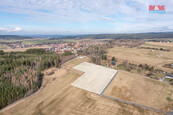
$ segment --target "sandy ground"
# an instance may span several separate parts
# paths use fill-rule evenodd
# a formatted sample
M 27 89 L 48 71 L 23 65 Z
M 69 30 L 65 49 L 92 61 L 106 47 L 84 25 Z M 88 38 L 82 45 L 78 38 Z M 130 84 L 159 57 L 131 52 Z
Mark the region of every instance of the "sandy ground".
M 172 69 L 170 69 L 162 67 L 164 64 L 168 64 L 173 62 L 173 54 L 172 50 L 171 52 L 160 51 L 156 50 L 145 49 L 131 48 L 119 47 L 116 47 L 109 49 L 109 51 L 107 55 L 113 57 L 113 56 L 118 59 L 121 60 L 127 60 L 132 63 L 137 64 L 147 64 L 151 66 L 154 66 L 155 68 L 162 69 L 169 72 L 172 72 Z
M 108 96 L 132 102 L 150 107 L 165 111 L 170 111 L 171 108 L 173 108 L 173 104 L 172 100 L 170 103 L 167 99 L 167 97 L 171 97 L 169 98 L 173 99 L 173 86 L 170 85 L 166 82 L 162 82 L 150 79 L 145 77 L 138 74 L 135 74 L 120 70 L 119 72 L 108 88 L 105 92 L 104 94 Z
M 112 100 L 93 93 L 71 86 L 71 82 L 72 83 L 84 73 L 72 69 L 70 66 L 73 66 L 81 61 L 81 62 L 85 60 L 85 59 L 79 60 L 81 59 L 73 59 L 75 60 L 70 61 L 64 65 L 62 69 L 56 69 L 54 74 L 47 76 L 43 79 L 43 86 L 42 90 L 35 95 L 31 96 L 23 101 L 15 104 L 2 112 L 1 110 L 0 115 L 58 115 L 56 114 L 63 115 L 79 115 L 83 114 L 86 115 L 117 115 L 138 115 L 142 114 L 143 115 L 156 115 L 161 114 L 154 111 L 149 110 L 123 103 Z

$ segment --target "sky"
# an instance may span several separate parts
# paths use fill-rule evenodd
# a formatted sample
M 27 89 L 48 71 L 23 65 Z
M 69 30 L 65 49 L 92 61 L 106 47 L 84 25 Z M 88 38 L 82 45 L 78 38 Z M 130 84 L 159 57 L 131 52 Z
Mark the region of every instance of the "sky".
M 173 32 L 173 0 L 0 0 L 0 35 L 10 35 L 14 34 L 19 35 L 50 34 L 66 35 L 69 34 L 107 34 L 112 33 L 110 34 L 123 33 L 133 33 L 156 32 Z M 165 13 L 149 13 L 148 9 L 149 5 L 165 5 Z

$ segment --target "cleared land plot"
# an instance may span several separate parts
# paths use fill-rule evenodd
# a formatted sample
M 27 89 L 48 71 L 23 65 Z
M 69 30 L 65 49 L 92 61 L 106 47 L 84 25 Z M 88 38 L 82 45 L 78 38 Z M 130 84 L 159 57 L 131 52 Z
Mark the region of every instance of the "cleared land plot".
M 166 82 L 162 82 L 150 79 L 145 77 L 138 74 L 135 74 L 120 70 L 115 78 L 105 92 L 104 94 L 108 96 L 124 100 L 143 105 L 157 109 L 170 112 L 169 111 L 172 109 L 173 109 L 173 86 L 170 85 Z
M 71 65 L 71 64 L 75 65 L 75 63 L 79 64 L 79 61 L 82 62 L 80 59 L 73 59 L 64 65 L 62 69 L 57 69 L 55 70 L 55 74 L 49 76 L 45 76 L 43 80 L 43 86 L 42 90 L 35 95 L 34 95 L 15 104 L 2 112 L 0 112 L 0 115 L 58 115 L 56 114 L 63 115 L 79 115 L 83 114 L 88 115 L 131 115 L 133 114 L 138 115 L 142 113 L 142 114 L 147 115 L 161 115 L 163 114 L 157 112 L 131 105 L 112 100 L 101 96 L 94 93 L 71 86 L 71 82 L 72 83 L 84 73 L 82 73 L 78 71 L 74 71 L 71 67 L 71 71 L 69 68 Z M 70 66 L 68 66 L 69 63 Z M 65 68 L 67 67 L 68 69 Z
M 118 59 L 121 60 L 127 60 L 131 63 L 138 64 L 147 64 L 151 66 L 153 66 L 160 69 L 164 69 L 163 70 L 171 72 L 172 71 L 171 69 L 167 69 L 161 66 L 165 65 L 163 64 L 168 64 L 173 62 L 173 52 L 168 52 L 156 50 L 146 49 L 133 48 L 119 47 L 116 47 L 109 49 L 109 51 L 107 55 L 113 57 L 113 56 Z
M 107 85 L 115 75 L 117 72 L 118 71 L 108 68 L 93 64 L 86 62 L 84 62 L 74 67 L 73 68 L 80 71 L 85 72 L 83 75 L 74 82 L 73 81 L 72 86 L 79 87 L 77 88 L 85 89 L 85 90 L 99 94 L 101 94 L 101 93 Z

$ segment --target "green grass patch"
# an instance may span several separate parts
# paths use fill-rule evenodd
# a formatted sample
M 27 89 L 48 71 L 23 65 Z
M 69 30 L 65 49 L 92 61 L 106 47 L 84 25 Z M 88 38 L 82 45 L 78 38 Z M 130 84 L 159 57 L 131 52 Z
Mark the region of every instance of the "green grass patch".
M 168 97 L 166 98 L 168 102 L 169 102 L 173 101 L 170 97 Z

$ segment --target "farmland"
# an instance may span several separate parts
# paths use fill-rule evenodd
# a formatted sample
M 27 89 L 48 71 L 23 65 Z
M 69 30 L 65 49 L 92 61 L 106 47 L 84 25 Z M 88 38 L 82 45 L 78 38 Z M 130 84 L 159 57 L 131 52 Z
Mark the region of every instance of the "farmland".
M 173 87 L 170 85 L 168 83 L 150 79 L 151 78 L 147 78 L 141 75 L 128 72 L 119 70 L 119 72 L 116 77 L 112 82 L 108 88 L 105 93 L 105 95 L 116 98 L 128 101 L 142 105 L 143 105 L 161 110 L 166 111 L 170 111 L 173 107 L 173 100 L 172 102 L 173 96 Z
M 13 49 L 7 48 L 9 49 L 3 49 L 4 52 L 23 52 L 29 49 L 39 49 L 48 48 L 46 47 L 32 47 L 28 48 L 19 48 Z
M 83 62 L 88 60 L 87 58 L 79 59 L 81 58 L 77 58 L 72 60 L 71 60 L 63 65 L 63 68 L 59 69 L 54 69 L 54 74 L 48 76 L 48 75 L 44 77 L 43 82 L 42 89 L 37 93 L 25 99 L 21 100 L 1 111 L 0 114 L 4 115 L 8 115 L 13 114 L 13 115 L 26 114 L 26 115 L 31 114 L 35 115 L 40 114 L 76 114 L 83 114 L 83 113 L 92 115 L 97 114 L 139 114 L 141 113 L 149 115 L 158 114 L 156 115 L 161 114 L 154 111 L 148 110 L 135 106 L 134 106 L 116 101 L 103 97 L 97 94 L 86 91 L 72 86 L 71 83 L 72 83 L 84 73 L 78 71 L 71 68 L 72 67 Z
M 42 87 L 39 91 L 32 95 L 26 98 L 20 100 L 9 106 L 1 111 L 0 114 L 4 115 L 15 114 L 24 114 L 24 113 L 28 115 L 33 114 L 57 114 L 55 113 L 64 114 L 80 114 L 84 113 L 89 114 L 145 114 L 161 114 L 154 111 L 129 104 L 110 99 L 100 95 L 100 90 L 98 94 L 90 92 L 90 90 L 87 91 L 82 89 L 88 89 L 89 86 L 86 88 L 81 89 L 70 85 L 79 78 L 85 73 L 80 71 L 83 69 L 85 70 L 85 67 L 79 67 L 76 71 L 73 67 L 84 62 L 96 63 L 92 61 L 96 58 L 90 58 L 93 57 L 103 56 L 97 60 L 108 61 L 113 57 L 117 60 L 115 66 L 108 66 L 114 69 L 118 69 L 119 72 L 108 88 L 103 95 L 114 98 L 132 102 L 138 104 L 169 112 L 173 107 L 173 96 L 172 85 L 165 81 L 161 81 L 155 80 L 157 76 L 164 77 L 163 71 L 157 73 L 156 69 L 160 69 L 170 73 L 171 73 L 173 69 L 164 67 L 165 64 L 171 64 L 173 61 L 172 45 L 171 44 L 155 42 L 146 42 L 146 43 L 130 40 L 129 41 L 123 40 L 123 42 L 120 46 L 115 45 L 113 48 L 113 42 L 109 42 L 101 47 L 94 46 L 94 45 L 83 51 L 81 55 L 85 55 L 87 56 L 78 57 L 67 62 L 62 65 L 60 69 L 52 68 L 44 71 L 44 77 Z M 127 64 L 131 66 L 136 66 L 128 72 L 128 68 L 123 68 L 123 66 L 116 66 L 125 61 L 129 62 Z M 149 69 L 155 74 L 152 79 L 145 76 Z M 93 74 L 94 78 L 98 72 L 94 71 L 97 73 L 88 72 L 90 79 L 96 79 L 91 77 Z M 100 76 L 101 82 L 104 83 L 102 78 L 109 77 L 105 75 Z M 139 72 L 137 71 L 142 68 L 145 69 L 145 72 Z M 5 49 L 3 50 L 10 53 L 13 49 L 9 50 Z M 82 85 L 88 80 L 84 79 Z M 124 44 L 125 42 L 130 42 L 130 44 Z M 170 51 L 160 50 L 162 48 Z M 125 47 L 125 45 L 130 45 L 130 47 Z M 131 44 L 135 42 L 135 45 L 131 45 Z M 97 74 L 98 79 L 99 78 L 99 74 Z M 100 80 L 97 79 L 96 83 Z M 98 48 L 98 51 L 94 50 Z M 17 50 L 17 48 L 13 50 Z M 91 68 L 88 69 L 92 70 Z
M 172 50 L 169 52 L 157 50 L 147 49 L 141 49 L 136 47 L 132 48 L 122 47 L 115 46 L 114 48 L 109 49 L 109 51 L 107 55 L 110 57 L 114 57 L 113 56 L 119 60 L 120 61 L 126 60 L 130 62 L 130 63 L 139 64 L 147 64 L 151 66 L 153 66 L 159 69 L 162 69 L 166 71 L 170 72 L 173 70 L 162 67 L 165 64 L 172 63 L 173 61 L 173 52 Z M 172 48 L 173 48 L 173 47 L 169 46 L 171 45 L 165 47 L 165 44 L 160 47 L 165 48 L 169 47 Z M 147 43 L 143 45 L 141 46 L 145 46 L 149 44 Z M 157 47 L 159 47 L 161 46 L 157 44 Z
M 163 48 L 173 51 L 173 43 L 169 43 L 163 42 L 165 43 L 155 42 L 147 42 L 141 46 L 148 47 L 150 47 Z
M 173 86 L 168 83 L 169 82 L 163 81 L 159 81 L 157 77 L 161 78 L 165 76 L 164 75 L 163 72 L 157 72 L 159 71 L 162 70 L 167 72 L 172 73 L 173 71 L 171 68 L 165 68 L 164 65 L 167 64 L 173 63 L 173 45 L 172 43 L 160 42 L 146 42 L 146 43 L 141 45 L 141 46 L 131 48 L 123 46 L 119 47 L 120 46 L 116 46 L 113 48 L 109 49 L 107 55 L 110 60 L 112 56 L 113 57 L 117 59 L 116 63 L 117 65 L 113 68 L 119 69 L 119 72 L 117 76 L 113 81 L 106 91 L 105 95 L 116 98 L 124 100 L 154 108 L 165 111 L 170 111 L 173 107 L 173 100 L 172 102 L 173 96 Z M 145 70 L 143 65 L 152 67 L 150 69 L 152 77 L 146 77 L 147 73 L 143 74 Z M 164 51 L 161 49 L 165 49 L 170 51 Z M 156 73 L 155 70 L 157 69 L 158 70 Z

